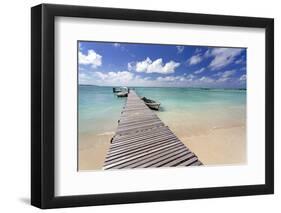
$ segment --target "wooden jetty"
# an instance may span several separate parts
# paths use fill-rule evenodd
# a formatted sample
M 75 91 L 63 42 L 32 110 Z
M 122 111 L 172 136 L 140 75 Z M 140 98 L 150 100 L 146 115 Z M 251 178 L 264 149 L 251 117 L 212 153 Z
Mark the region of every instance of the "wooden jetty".
M 122 111 L 115 136 L 112 139 L 111 144 L 104 163 L 103 169 L 107 170 L 112 169 L 144 168 L 151 167 L 161 167 L 184 166 L 197 166 L 202 165 L 195 154 L 188 149 L 175 135 L 158 117 L 153 111 L 149 109 L 133 90 L 131 90 L 127 97 L 127 101 Z

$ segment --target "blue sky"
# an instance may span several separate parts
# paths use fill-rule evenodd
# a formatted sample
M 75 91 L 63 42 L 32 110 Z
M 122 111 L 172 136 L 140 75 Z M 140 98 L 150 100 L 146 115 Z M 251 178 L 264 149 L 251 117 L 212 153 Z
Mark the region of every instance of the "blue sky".
M 118 43 L 108 42 L 92 42 L 78 41 L 78 60 L 79 84 L 87 84 L 105 86 L 149 86 L 160 87 L 164 86 L 169 87 L 199 87 L 222 88 L 246 88 L 246 48 L 232 48 L 214 47 L 173 45 L 151 44 Z

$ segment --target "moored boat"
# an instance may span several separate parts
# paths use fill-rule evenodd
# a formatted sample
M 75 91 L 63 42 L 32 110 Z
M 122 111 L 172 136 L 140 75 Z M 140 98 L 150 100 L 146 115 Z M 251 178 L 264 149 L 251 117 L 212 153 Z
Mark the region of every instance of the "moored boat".
M 121 88 L 119 88 L 113 87 L 113 93 L 117 93 L 122 91 Z
M 126 91 L 121 91 L 123 92 L 119 92 L 115 95 L 117 95 L 117 97 L 127 97 L 128 96 L 128 92 Z
M 140 98 L 142 99 L 147 106 L 151 109 L 155 110 L 159 110 L 160 106 L 160 103 L 157 102 L 153 100 L 149 99 L 145 97 Z

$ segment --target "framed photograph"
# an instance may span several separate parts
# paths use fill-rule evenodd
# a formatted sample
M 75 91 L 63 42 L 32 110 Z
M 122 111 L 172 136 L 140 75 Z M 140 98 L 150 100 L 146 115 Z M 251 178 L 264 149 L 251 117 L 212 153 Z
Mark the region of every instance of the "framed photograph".
M 40 208 L 51 208 L 175 200 L 266 194 L 273 194 L 274 188 L 274 19 L 262 18 L 154 11 L 43 4 L 31 8 L 31 59 L 32 127 L 31 152 L 31 204 Z

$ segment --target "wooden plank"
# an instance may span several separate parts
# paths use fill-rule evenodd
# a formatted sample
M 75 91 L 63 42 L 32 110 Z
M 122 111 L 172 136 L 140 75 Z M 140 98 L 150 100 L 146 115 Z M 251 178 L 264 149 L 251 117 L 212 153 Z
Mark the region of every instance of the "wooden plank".
M 198 158 L 194 159 L 193 158 L 189 160 L 184 162 L 183 162 L 177 166 L 197 166 L 204 165 L 197 159 Z
M 162 141 L 158 141 L 157 143 L 153 144 L 144 147 L 138 148 L 140 149 L 133 150 L 126 152 L 119 153 L 114 155 L 114 154 L 107 157 L 105 162 L 109 162 L 117 159 L 117 160 L 123 157 L 125 158 L 129 156 L 132 156 L 137 155 L 141 153 L 149 152 L 149 151 L 154 149 L 157 148 L 161 148 L 162 146 L 164 147 L 169 144 L 169 145 L 173 145 L 177 144 L 177 141 L 173 139 L 168 139 L 170 140 Z
M 129 144 L 135 142 L 141 141 L 149 138 L 153 139 L 153 138 L 164 135 L 171 135 L 172 133 L 168 131 L 159 131 L 161 132 L 157 132 L 154 134 L 148 134 L 148 133 L 137 136 L 139 137 L 131 138 L 126 138 L 122 137 L 121 139 L 117 141 L 113 140 L 111 147 L 114 148 L 120 146 L 121 146 L 128 143 Z
M 139 124 L 139 126 L 143 126 L 145 125 L 157 123 L 161 122 L 162 124 L 162 121 L 158 119 L 153 119 L 149 120 L 145 120 L 137 121 L 129 123 L 120 122 L 118 128 L 119 129 L 131 127 L 137 127 Z
M 154 164 L 161 161 L 172 157 L 178 154 L 187 154 L 191 151 L 183 149 L 181 144 L 179 144 L 175 147 L 170 148 L 172 149 L 167 149 L 157 154 L 155 154 L 150 157 L 143 159 L 145 160 L 139 159 L 138 160 L 138 161 L 133 164 L 130 164 L 125 167 L 128 168 L 145 168 L 149 167 Z
M 129 130 L 131 131 L 132 129 L 136 129 L 145 128 L 157 125 L 162 125 L 164 124 L 160 121 L 154 121 L 156 122 L 140 123 L 129 125 L 125 125 L 118 127 L 117 133 L 118 132 L 120 132 Z
M 174 158 L 169 158 L 159 162 L 150 166 L 151 167 L 161 167 L 166 166 L 166 167 L 174 165 L 172 164 L 169 165 L 169 163 L 179 158 L 184 156 L 184 158 L 191 157 L 195 154 L 191 153 L 189 153 L 188 156 L 184 155 L 179 155 L 172 157 Z
M 139 168 L 145 167 L 146 164 L 153 162 L 153 160 L 158 159 L 159 159 L 164 156 L 169 156 L 172 152 L 174 155 L 175 151 L 176 153 L 180 151 L 181 152 L 183 152 L 180 144 L 178 144 L 178 145 L 166 148 L 165 150 L 157 153 L 153 153 L 149 154 L 146 155 L 141 157 L 134 160 L 132 160 L 123 164 L 121 164 L 113 168 L 125 168 L 123 167 L 130 168 L 140 167 Z
M 197 158 L 197 161 L 193 162 L 195 163 L 190 164 L 190 166 L 198 166 L 203 165 Z
M 110 152 L 113 153 L 119 150 L 123 150 L 125 149 L 127 150 L 128 148 L 135 147 L 143 145 L 144 147 L 147 144 L 154 143 L 158 141 L 167 139 L 172 138 L 176 140 L 173 136 L 174 135 L 164 135 L 162 138 L 158 137 L 151 138 L 147 138 L 144 140 L 142 140 L 134 141 L 128 144 L 124 143 L 119 146 L 114 147 L 110 147 Z
M 139 132 L 133 135 L 115 135 L 113 139 L 112 144 L 117 143 L 128 141 L 131 139 L 135 139 L 140 138 L 146 136 L 153 136 L 154 134 L 161 133 L 166 133 L 164 132 L 170 133 L 170 131 L 163 129 L 164 126 L 161 126 L 157 128 L 152 128 L 148 129 L 145 131 Z
M 113 137 L 112 144 L 113 145 L 117 143 L 119 143 L 129 141 L 133 139 L 136 139 L 141 138 L 145 136 L 149 137 L 150 135 L 151 137 L 155 134 L 162 133 L 171 133 L 168 129 L 164 128 L 166 126 L 159 126 L 161 127 L 156 127 L 144 130 L 145 131 L 140 132 L 136 132 L 136 134 L 122 135 L 116 135 Z
M 183 149 L 182 148 L 181 146 L 180 149 L 175 152 L 169 153 L 168 155 L 164 155 L 159 158 L 154 159 L 150 159 L 150 161 L 148 161 L 145 163 L 144 164 L 141 162 L 138 164 L 134 164 L 136 165 L 131 168 L 153 168 L 155 164 L 160 162 L 165 161 L 169 159 L 169 160 L 177 157 L 178 156 L 184 156 L 190 153 L 190 151 Z
M 152 149 L 146 152 L 138 154 L 139 155 L 130 156 L 127 158 L 120 158 L 120 160 L 116 161 L 114 162 L 116 163 L 109 163 L 105 162 L 106 166 L 105 164 L 104 169 L 107 169 L 113 167 L 113 166 L 121 164 L 122 162 L 126 162 L 140 157 L 146 155 L 146 154 L 155 153 L 158 151 L 162 150 L 166 148 L 175 145 L 173 144 L 169 144 L 162 146 L 156 149 Z
M 158 126 L 164 126 L 164 124 L 162 123 L 155 123 L 151 125 L 144 125 L 132 128 L 128 128 L 118 129 L 116 133 L 117 134 L 121 135 L 128 134 L 134 134 L 136 132 L 140 132 L 151 128 L 156 126 L 160 127 Z
M 113 150 L 120 147 L 129 146 L 137 143 L 141 143 L 147 140 L 148 139 L 153 140 L 155 138 L 159 138 L 157 137 L 171 135 L 173 134 L 169 132 L 159 132 L 159 133 L 151 135 L 145 135 L 141 137 L 132 138 L 118 143 L 118 142 L 111 145 L 110 147 L 111 151 L 113 148 Z
M 170 166 L 168 167 L 173 166 L 177 166 L 177 165 L 186 161 L 190 159 L 194 159 L 195 162 L 197 159 L 194 155 L 193 153 L 189 153 L 191 154 L 181 156 L 181 157 L 176 158 L 169 162 L 169 163 L 161 165 L 161 166 L 165 165 L 166 166 Z
M 161 120 L 157 117 L 147 116 L 138 116 L 140 117 L 128 118 L 120 118 L 119 123 L 120 124 L 128 123 L 127 124 L 138 122 L 149 120 Z
M 171 146 L 175 146 L 177 145 L 176 141 L 172 140 L 168 140 L 170 141 L 162 142 L 158 142 L 160 143 L 153 145 L 155 146 L 144 147 L 140 150 L 141 149 L 129 152 L 131 153 L 124 153 L 117 155 L 111 156 L 106 159 L 105 163 L 109 163 L 117 161 L 121 159 L 124 159 L 129 158 L 135 156 L 137 156 L 141 154 L 148 153 L 152 150 L 155 150 L 162 149 L 162 147 L 166 147 L 166 146 L 170 147 Z
M 112 155 L 116 154 L 120 152 L 124 152 L 125 150 L 125 152 L 136 149 L 137 148 L 145 147 L 146 146 L 155 144 L 159 142 L 160 141 L 166 141 L 170 139 L 172 139 L 176 140 L 174 136 L 172 135 L 167 135 L 167 136 L 160 138 L 156 138 L 150 139 L 150 138 L 146 140 L 141 142 L 141 143 L 134 144 L 129 146 L 121 147 L 123 148 L 119 148 L 112 150 L 111 148 L 111 155 Z

